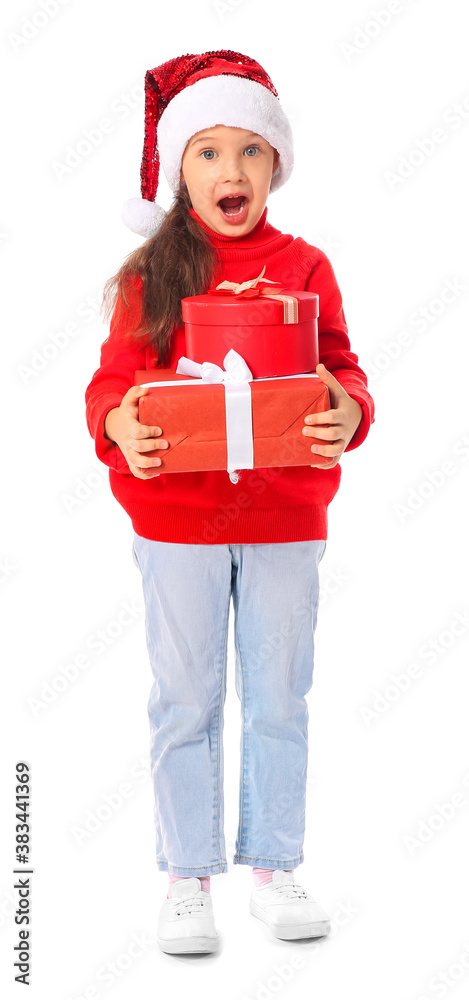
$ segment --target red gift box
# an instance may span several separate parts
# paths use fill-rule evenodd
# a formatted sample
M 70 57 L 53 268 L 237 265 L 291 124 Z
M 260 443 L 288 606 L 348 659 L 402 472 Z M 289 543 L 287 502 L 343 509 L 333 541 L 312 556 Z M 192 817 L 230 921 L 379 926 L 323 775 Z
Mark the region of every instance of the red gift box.
M 318 330 L 319 298 L 318 294 L 301 290 L 286 290 L 278 283 L 262 278 L 265 268 L 258 277 L 243 283 L 223 282 L 206 294 L 182 298 L 182 316 L 185 326 L 186 355 L 201 364 L 206 358 L 220 366 L 228 350 L 232 348 L 242 355 L 250 369 L 254 378 L 297 374 L 314 371 L 319 361 L 318 350 Z M 259 281 L 267 284 L 260 287 Z
M 162 427 L 163 436 L 169 445 L 168 449 L 158 450 L 158 457 L 162 458 L 161 472 L 228 470 L 227 419 L 227 388 L 220 382 L 206 381 L 177 373 L 173 368 L 135 372 L 135 383 L 141 385 L 156 382 L 180 383 L 152 387 L 145 396 L 139 397 L 139 419 L 142 424 Z M 324 442 L 312 436 L 303 436 L 304 418 L 309 413 L 320 412 L 330 408 L 329 392 L 316 374 L 302 377 L 251 380 L 247 382 L 252 406 L 251 433 L 253 460 L 249 465 L 234 465 L 234 468 L 256 468 L 321 464 L 327 463 L 329 458 L 311 453 L 311 444 Z

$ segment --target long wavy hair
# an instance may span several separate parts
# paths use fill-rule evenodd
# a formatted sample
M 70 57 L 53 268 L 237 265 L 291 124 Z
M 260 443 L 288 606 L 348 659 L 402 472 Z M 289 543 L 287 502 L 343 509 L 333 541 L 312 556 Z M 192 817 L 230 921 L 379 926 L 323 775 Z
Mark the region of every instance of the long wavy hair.
M 176 327 L 182 324 L 181 298 L 205 293 L 212 283 L 217 263 L 217 254 L 206 232 L 190 214 L 191 202 L 186 183 L 182 181 L 170 209 L 157 233 L 130 254 L 117 272 L 104 284 L 102 307 L 106 321 L 116 309 L 115 320 L 119 321 L 121 311 L 135 307 L 135 290 L 139 283 L 140 289 L 137 324 L 132 323 L 128 333 L 134 338 L 143 338 L 157 358 L 159 366 L 168 367 L 170 355 L 172 335 Z

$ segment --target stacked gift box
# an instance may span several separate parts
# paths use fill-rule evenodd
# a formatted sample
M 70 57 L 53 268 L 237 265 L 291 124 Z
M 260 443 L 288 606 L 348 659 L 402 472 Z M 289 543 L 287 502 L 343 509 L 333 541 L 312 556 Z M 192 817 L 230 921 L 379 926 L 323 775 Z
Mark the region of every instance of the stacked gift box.
M 139 398 L 139 419 L 143 424 L 160 426 L 170 447 L 158 453 L 162 460 L 161 472 L 227 470 L 236 482 L 236 470 L 277 466 L 296 466 L 326 463 L 329 459 L 311 453 L 311 444 L 324 442 L 302 434 L 305 415 L 330 409 L 329 392 L 314 371 L 318 362 L 318 332 L 319 298 L 317 294 L 300 290 L 285 291 L 263 277 L 262 271 L 259 277 L 243 283 L 223 282 L 207 294 L 187 297 L 182 302 L 187 357 L 180 358 L 176 369 L 157 369 L 135 372 L 135 384 L 150 386 L 149 393 Z

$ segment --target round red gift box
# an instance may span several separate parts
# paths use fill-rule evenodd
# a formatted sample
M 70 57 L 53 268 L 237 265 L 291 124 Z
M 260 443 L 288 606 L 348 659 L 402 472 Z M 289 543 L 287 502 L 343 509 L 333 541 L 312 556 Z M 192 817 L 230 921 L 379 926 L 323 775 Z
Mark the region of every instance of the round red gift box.
M 318 362 L 318 330 L 319 294 L 305 291 L 287 290 L 282 288 L 281 294 L 297 299 L 298 306 L 298 322 L 285 322 L 286 308 L 282 301 L 263 294 L 256 297 L 247 297 L 231 294 L 206 294 L 182 298 L 182 316 L 185 326 L 186 356 L 199 363 L 211 362 L 223 367 L 224 356 L 232 348 L 243 357 L 250 369 L 254 378 L 297 374 L 314 371 Z

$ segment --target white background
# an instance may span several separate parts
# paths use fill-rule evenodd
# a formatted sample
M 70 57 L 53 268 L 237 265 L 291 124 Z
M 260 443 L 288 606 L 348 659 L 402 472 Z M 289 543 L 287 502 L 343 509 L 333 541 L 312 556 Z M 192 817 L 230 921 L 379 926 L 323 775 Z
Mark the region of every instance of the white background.
M 26 760 L 32 767 L 32 963 L 30 996 L 55 1000 L 223 996 L 230 1000 L 349 996 L 352 988 L 363 1000 L 466 996 L 469 982 L 468 845 L 469 820 L 467 527 L 469 435 L 466 384 L 469 280 L 467 191 L 469 120 L 466 4 L 460 0 L 372 4 L 361 0 L 283 4 L 277 0 L 177 0 L 173 4 L 22 0 L 3 4 L 1 39 L 3 140 L 0 245 L 2 277 L 2 528 L 0 542 L 3 669 L 1 734 L 2 858 L 0 877 L 0 934 L 3 996 L 16 996 L 12 947 L 19 940 L 14 918 L 15 761 Z M 341 489 L 329 508 L 329 541 L 321 567 L 322 590 L 310 706 L 310 751 L 305 858 L 297 877 L 333 917 L 333 934 L 315 942 L 280 942 L 249 913 L 250 868 L 232 865 L 238 806 L 239 704 L 233 685 L 234 653 L 230 646 L 225 732 L 225 829 L 230 872 L 212 878 L 212 894 L 224 948 L 215 956 L 174 958 L 160 952 L 154 940 L 168 877 L 156 869 L 146 704 L 151 682 L 141 609 L 118 637 L 115 623 L 124 603 L 142 609 L 140 577 L 131 558 L 132 524 L 112 496 L 85 425 L 84 394 L 108 331 L 98 311 L 104 282 L 141 241 L 120 220 L 122 202 L 139 193 L 145 71 L 179 54 L 223 47 L 253 55 L 272 77 L 294 130 L 296 162 L 291 181 L 269 198 L 269 219 L 275 226 L 324 249 L 333 265 L 342 292 L 351 343 L 367 373 L 377 419 L 362 447 L 343 456 Z M 91 129 L 100 141 L 66 171 L 63 167 Z M 169 208 L 170 192 L 162 179 L 158 201 Z M 98 653 L 97 629 L 112 640 Z M 440 297 L 453 284 L 452 302 Z

